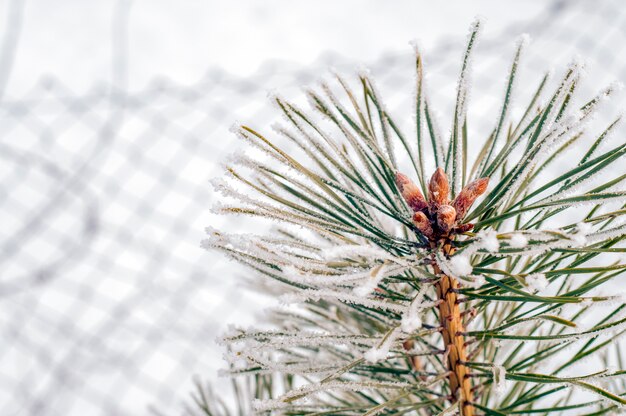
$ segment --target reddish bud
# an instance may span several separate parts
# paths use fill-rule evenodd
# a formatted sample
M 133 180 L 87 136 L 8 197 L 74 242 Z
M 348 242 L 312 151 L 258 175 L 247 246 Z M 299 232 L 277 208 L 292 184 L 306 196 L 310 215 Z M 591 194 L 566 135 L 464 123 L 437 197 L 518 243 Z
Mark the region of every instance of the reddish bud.
M 462 224 L 455 227 L 455 232 L 459 234 L 461 234 L 471 230 L 474 226 L 474 224 L 470 223 L 465 223 L 467 224 Z
M 407 176 L 403 174 L 398 172 L 395 178 L 396 184 L 401 193 L 402 196 L 411 209 L 415 212 L 423 210 L 427 205 L 426 201 L 423 195 L 419 189 Z
M 448 204 L 449 184 L 447 176 L 442 168 L 439 166 L 431 178 L 429 185 L 429 193 L 428 197 L 432 207 L 436 209 L 439 205 Z
M 437 224 L 441 230 L 445 233 L 449 232 L 453 227 L 455 223 L 456 219 L 456 210 L 452 206 L 448 205 L 441 205 L 437 211 Z
M 413 216 L 413 222 L 416 227 L 425 237 L 430 238 L 433 234 L 433 230 L 430 221 L 424 213 L 420 211 L 421 212 L 416 212 Z
M 486 177 L 475 180 L 465 187 L 461 191 L 453 203 L 453 206 L 456 210 L 457 216 L 456 220 L 461 220 L 478 197 L 486 191 L 490 179 Z

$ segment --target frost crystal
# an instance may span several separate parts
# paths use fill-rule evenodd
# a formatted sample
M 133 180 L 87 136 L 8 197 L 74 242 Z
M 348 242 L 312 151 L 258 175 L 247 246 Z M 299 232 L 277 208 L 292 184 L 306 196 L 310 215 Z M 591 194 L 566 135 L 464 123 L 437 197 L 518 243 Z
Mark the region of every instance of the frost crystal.
M 368 362 L 375 363 L 386 359 L 394 342 L 395 342 L 400 332 L 398 328 L 397 328 L 387 335 L 387 337 L 380 344 L 372 348 L 364 353 L 363 356 Z
M 518 41 L 520 45 L 524 47 L 529 45 L 528 44 L 531 42 L 531 37 L 528 33 L 524 33 L 519 37 Z
M 578 232 L 584 235 L 588 235 L 592 230 L 592 225 L 588 223 L 584 222 L 581 222 L 577 224 L 577 228 Z
M 252 404 L 253 409 L 259 412 L 263 412 L 287 407 L 288 403 L 280 399 L 263 399 L 265 400 L 257 399 L 253 399 Z
M 528 239 L 522 234 L 513 234 L 510 239 L 509 241 L 509 245 L 514 248 L 522 248 L 526 247 L 528 243 Z
M 239 357 L 233 360 L 232 361 L 232 366 L 234 370 L 242 370 L 247 368 L 248 366 L 248 360 L 243 357 Z
M 525 277 L 526 283 L 530 289 L 534 292 L 538 292 L 545 289 L 548 286 L 549 282 L 543 273 L 537 273 L 535 274 L 531 274 Z
M 374 363 L 376 363 L 385 359 L 389 353 L 389 348 L 377 347 L 371 349 L 364 353 L 363 357 L 369 362 Z
M 450 257 L 449 266 L 453 274 L 457 276 L 467 276 L 471 273 L 473 269 L 468 257 L 463 255 L 458 255 Z
M 577 246 L 583 246 L 587 244 L 587 235 L 591 232 L 592 226 L 587 223 L 582 222 L 577 225 L 575 234 L 571 235 L 571 238 Z
M 421 328 L 422 326 L 422 320 L 420 316 L 420 310 L 434 306 L 434 302 L 423 302 L 423 299 L 428 289 L 428 286 L 423 286 L 413 300 L 404 314 L 401 321 L 401 330 L 406 333 L 411 333 Z
M 583 306 L 587 307 L 590 306 L 594 303 L 592 299 L 590 298 L 585 298 L 580 302 Z
M 363 285 L 359 286 L 354 289 L 354 293 L 359 296 L 367 296 L 375 290 L 378 286 L 378 285 L 385 275 L 384 270 L 386 267 L 384 264 L 372 270 L 368 279 Z
M 407 313 L 403 318 L 401 322 L 401 328 L 403 332 L 407 333 L 411 333 L 421 328 L 422 324 L 422 321 L 420 317 L 417 313 Z
M 363 245 L 339 245 L 327 248 L 322 251 L 322 256 L 328 260 L 337 260 L 337 259 L 361 257 L 372 258 L 386 259 L 390 258 L 389 253 L 379 248 L 367 244 Z
M 497 395 L 503 394 L 506 389 L 506 371 L 504 367 L 495 363 L 492 368 L 493 381 L 494 389 L 494 393 Z
M 493 230 L 485 230 L 480 233 L 481 243 L 483 248 L 492 253 L 498 252 L 500 246 L 499 242 L 497 238 L 497 233 Z
M 480 287 L 486 283 L 486 279 L 481 275 L 470 275 L 472 276 L 468 276 L 470 280 L 463 280 L 463 281 L 467 287 L 475 288 L 479 288 Z
M 348 303 L 362 305 L 366 307 L 381 309 L 392 311 L 399 313 L 403 313 L 405 309 L 402 305 L 373 298 L 368 298 L 344 292 L 331 290 L 313 290 L 307 289 L 296 292 L 283 294 L 279 299 L 285 303 L 295 303 L 309 301 L 319 301 L 320 299 L 331 300 L 337 300 Z

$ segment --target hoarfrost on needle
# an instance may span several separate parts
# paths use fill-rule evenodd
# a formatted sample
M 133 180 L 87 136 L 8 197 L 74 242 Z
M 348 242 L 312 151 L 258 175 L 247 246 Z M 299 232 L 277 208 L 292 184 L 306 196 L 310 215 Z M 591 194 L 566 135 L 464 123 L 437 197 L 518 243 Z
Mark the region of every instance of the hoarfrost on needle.
M 498 252 L 500 245 L 498 240 L 496 231 L 492 230 L 485 230 L 480 233 L 481 244 L 483 248 L 492 253 Z
M 506 388 L 506 371 L 504 367 L 498 364 L 494 364 L 492 368 L 492 372 L 494 389 L 495 395 L 499 395 L 505 392 Z
M 364 353 L 363 356 L 366 360 L 372 363 L 375 363 L 386 359 L 389 354 L 391 347 L 398 337 L 400 333 L 399 328 L 395 328 L 392 332 L 387 335 L 380 344 L 372 348 Z
M 469 276 L 472 272 L 473 268 L 468 257 L 463 255 L 457 255 L 451 257 L 449 261 L 449 267 L 453 273 L 457 276 Z
M 533 292 L 538 292 L 545 289 L 548 286 L 549 282 L 544 274 L 540 273 L 535 273 L 537 274 L 532 274 L 528 275 L 525 279 L 527 284 L 529 288 L 533 290 Z
M 526 247 L 528 243 L 528 239 L 522 234 L 517 233 L 512 235 L 509 241 L 509 245 L 514 248 L 522 248 Z

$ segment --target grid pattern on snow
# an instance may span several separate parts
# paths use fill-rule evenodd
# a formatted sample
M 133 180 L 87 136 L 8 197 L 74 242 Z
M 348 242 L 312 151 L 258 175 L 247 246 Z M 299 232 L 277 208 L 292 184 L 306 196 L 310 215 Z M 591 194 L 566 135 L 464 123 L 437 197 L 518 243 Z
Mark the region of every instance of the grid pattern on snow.
M 340 56 L 328 55 L 306 69 L 283 63 L 270 63 L 246 80 L 215 70 L 195 85 L 181 86 L 158 80 L 141 93 L 129 95 L 104 87 L 79 97 L 64 88 L 62 81 L 47 80 L 20 99 L 0 102 L 0 219 L 0 297 L 0 406 L 4 414 L 55 415 L 143 414 L 148 405 L 175 414 L 189 393 L 193 374 L 211 378 L 220 364 L 220 351 L 212 342 L 228 321 L 252 319 L 247 312 L 262 300 L 242 292 L 233 278 L 244 272 L 217 255 L 199 249 L 205 225 L 220 226 L 220 222 L 207 212 L 214 201 L 208 179 L 220 173 L 220 164 L 231 152 L 240 150 L 227 129 L 236 119 L 267 128 L 278 116 L 265 98 L 266 90 L 277 90 L 287 97 L 299 97 L 298 86 L 314 83 L 329 65 L 341 71 L 351 71 L 356 63 Z M 475 71 L 471 108 L 475 132 L 484 132 L 494 124 L 492 115 L 498 104 L 515 35 L 526 31 L 534 37 L 523 67 L 531 74 L 579 53 L 592 64 L 590 88 L 597 89 L 600 82 L 626 78 L 626 61 L 621 49 L 626 40 L 626 13 L 618 0 L 598 2 L 550 2 L 540 19 L 485 38 L 479 48 Z M 411 108 L 412 62 L 409 50 L 384 56 L 368 65 L 393 113 Z M 462 39 L 441 42 L 426 58 L 426 71 L 434 74 L 428 81 L 433 100 L 443 109 L 450 107 Z M 524 95 L 526 82 L 535 85 L 537 78 L 521 79 L 519 88 Z M 442 128 L 450 123 L 442 116 Z

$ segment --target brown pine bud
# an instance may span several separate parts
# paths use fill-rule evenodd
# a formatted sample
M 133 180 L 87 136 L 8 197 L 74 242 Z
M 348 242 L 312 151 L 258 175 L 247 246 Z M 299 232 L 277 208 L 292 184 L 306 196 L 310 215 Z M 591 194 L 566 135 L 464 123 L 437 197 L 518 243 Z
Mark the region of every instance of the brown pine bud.
M 437 211 L 437 224 L 442 232 L 446 233 L 450 231 L 453 227 L 455 223 L 456 217 L 456 210 L 452 206 L 448 205 L 441 205 Z
M 474 226 L 474 224 L 470 223 L 465 223 L 467 224 L 462 224 L 455 227 L 454 231 L 459 234 L 461 234 L 471 230 Z
M 401 193 L 402 196 L 409 206 L 414 212 L 420 211 L 427 207 L 427 203 L 423 195 L 419 189 L 407 176 L 403 174 L 398 172 L 395 178 L 396 184 Z
M 430 238 L 433 234 L 433 230 L 430 221 L 427 217 L 423 212 L 419 211 L 413 215 L 413 222 L 416 227 L 425 237 Z
M 485 177 L 476 180 L 464 187 L 454 201 L 452 206 L 456 209 L 457 220 L 461 220 L 478 197 L 486 191 L 489 182 L 489 178 Z
M 429 185 L 429 193 L 428 197 L 432 208 L 434 211 L 439 205 L 448 204 L 449 184 L 447 176 L 442 168 L 439 166 L 431 178 Z

